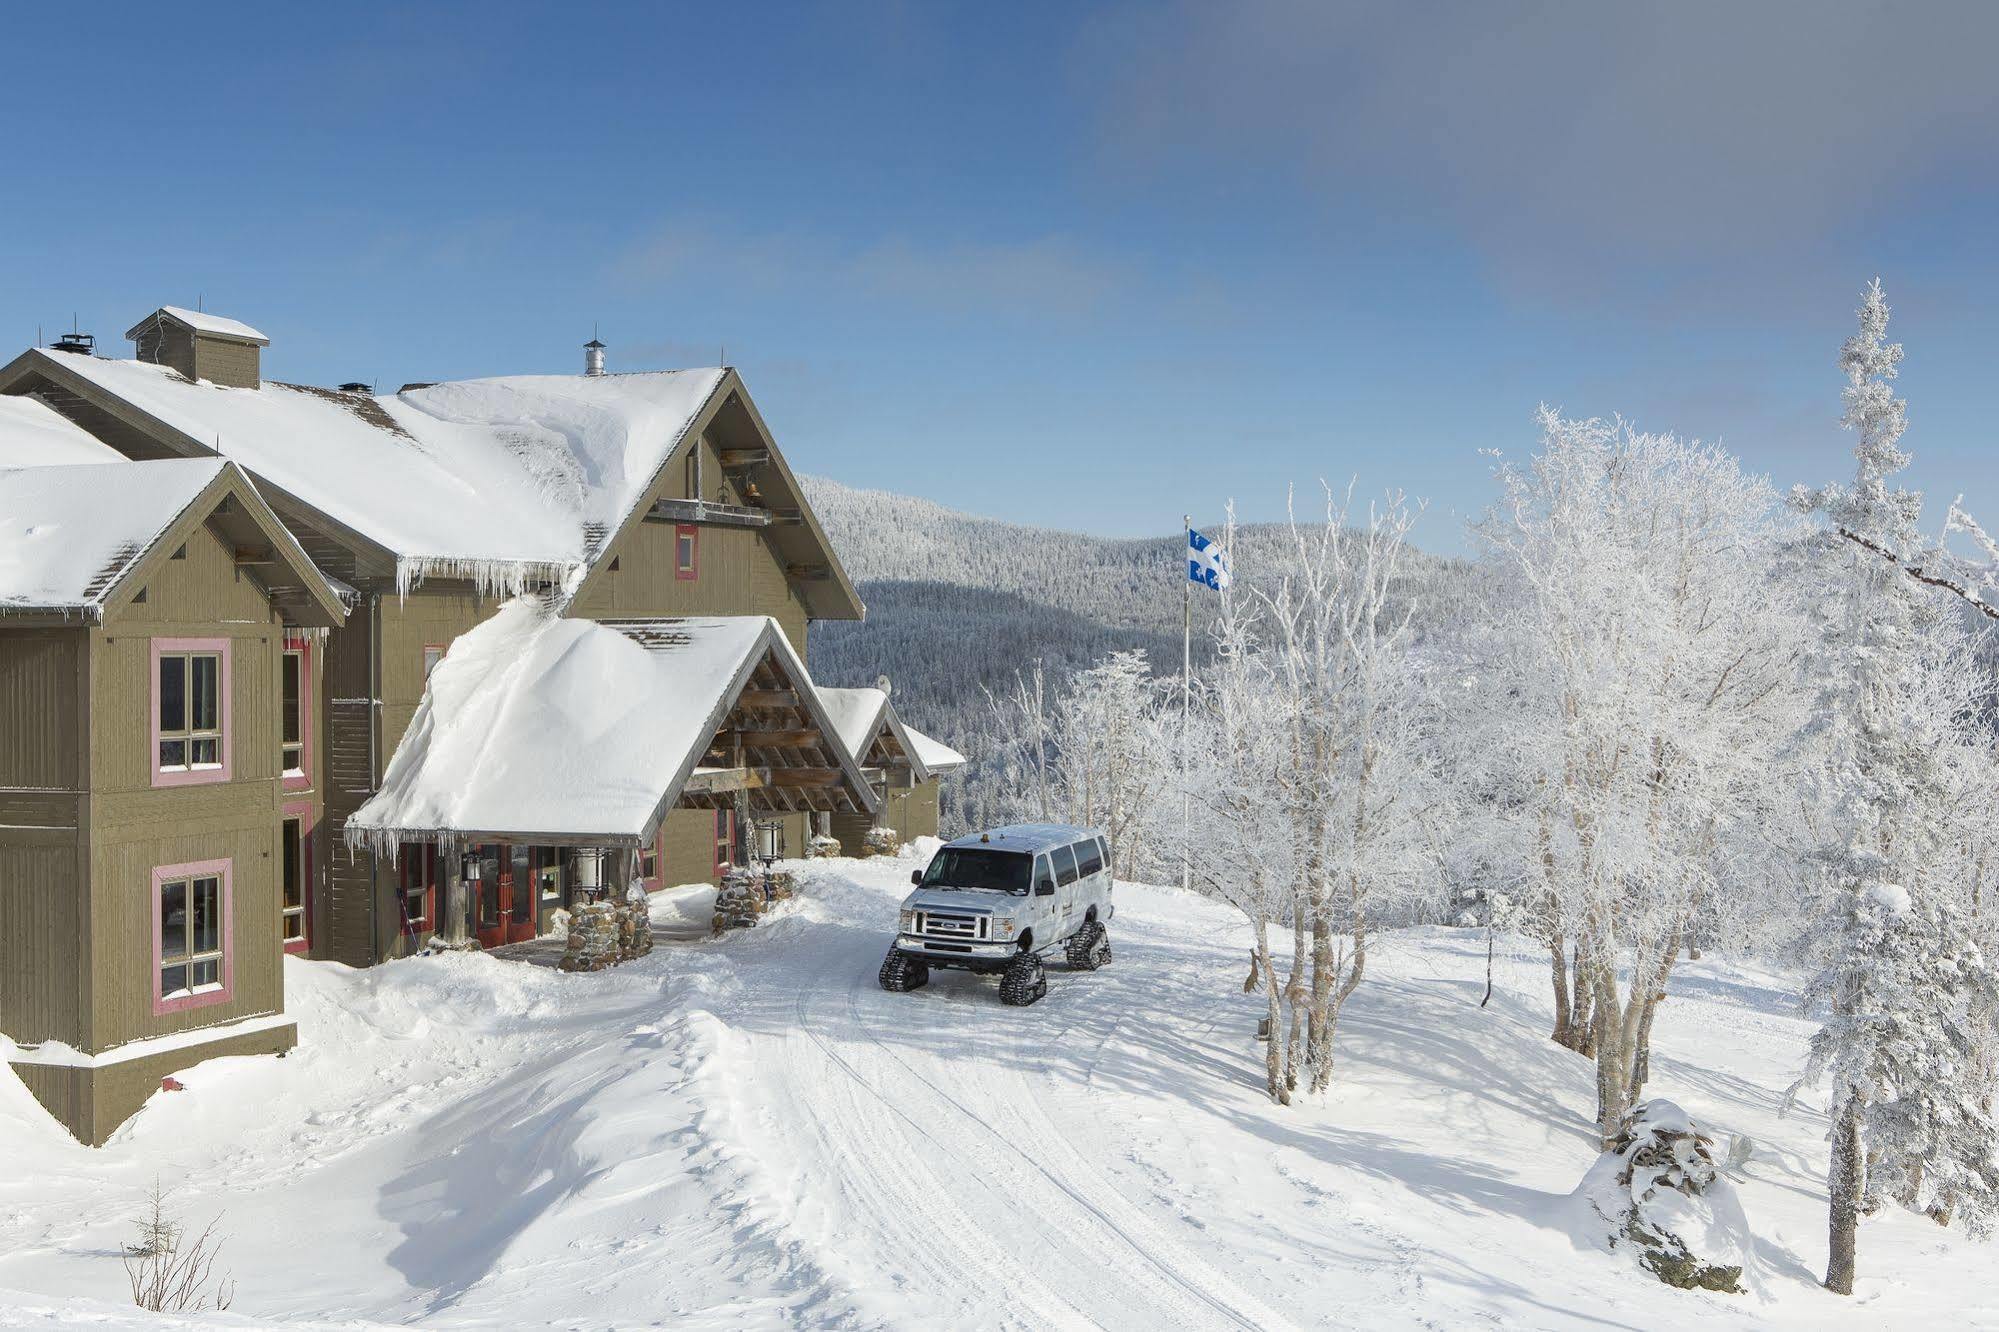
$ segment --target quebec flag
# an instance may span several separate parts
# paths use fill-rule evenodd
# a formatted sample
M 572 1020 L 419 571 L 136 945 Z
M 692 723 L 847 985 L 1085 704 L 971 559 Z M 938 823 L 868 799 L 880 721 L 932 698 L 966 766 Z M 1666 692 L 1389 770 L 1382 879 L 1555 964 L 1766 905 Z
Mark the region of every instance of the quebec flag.
M 1188 576 L 1191 581 L 1218 591 L 1228 588 L 1231 580 L 1226 553 L 1223 548 L 1190 527 L 1188 531 Z

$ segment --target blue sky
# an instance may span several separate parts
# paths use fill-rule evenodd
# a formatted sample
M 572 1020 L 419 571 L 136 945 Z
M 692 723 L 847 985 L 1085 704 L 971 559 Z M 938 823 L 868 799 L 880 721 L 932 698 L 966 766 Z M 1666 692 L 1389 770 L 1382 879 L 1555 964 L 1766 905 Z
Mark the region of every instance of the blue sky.
M 1001 517 L 1110 534 L 1160 533 L 1233 497 L 1247 519 L 1281 514 L 1286 486 L 1325 478 L 1427 497 L 1422 544 L 1462 550 L 1462 524 L 1490 495 L 1482 449 L 1530 450 L 1536 402 L 1723 441 L 1785 485 L 1846 475 L 1834 358 L 1865 280 L 1883 277 L 1904 343 L 1916 483 L 1999 514 L 1999 462 L 1986 411 L 1999 349 L 1999 82 L 1988 75 L 1999 7 L 1447 5 L 1207 3 L 1155 6 L 1016 5 L 212 7 L 41 6 L 12 12 L 0 96 L 18 146 L 0 188 L 1 332 L 16 347 L 79 321 L 106 345 L 150 308 L 198 301 L 268 332 L 267 375 L 320 384 L 575 369 L 594 325 L 618 370 L 713 363 L 727 347 L 796 467 Z

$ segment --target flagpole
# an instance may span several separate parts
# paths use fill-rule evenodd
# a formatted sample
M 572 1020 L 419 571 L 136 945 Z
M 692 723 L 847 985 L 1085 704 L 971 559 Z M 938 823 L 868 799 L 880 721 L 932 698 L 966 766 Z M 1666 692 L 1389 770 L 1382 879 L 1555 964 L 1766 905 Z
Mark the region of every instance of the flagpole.
M 1183 600 L 1183 707 L 1181 747 L 1183 797 L 1183 890 L 1191 890 L 1191 792 L 1189 788 L 1189 726 L 1191 691 L 1191 574 L 1182 578 Z M 1183 541 L 1191 542 L 1191 515 L 1183 515 Z

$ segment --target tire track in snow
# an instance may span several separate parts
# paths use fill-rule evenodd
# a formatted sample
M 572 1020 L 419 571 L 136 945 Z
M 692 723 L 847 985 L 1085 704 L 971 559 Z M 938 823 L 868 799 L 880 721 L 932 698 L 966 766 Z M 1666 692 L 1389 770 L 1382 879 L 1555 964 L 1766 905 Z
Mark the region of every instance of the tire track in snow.
M 1061 1227 L 1067 1243 L 1055 1252 L 1073 1267 L 1078 1230 L 1093 1228 L 1111 1243 L 1095 1245 L 1097 1253 L 1120 1247 L 1134 1256 L 1180 1298 L 1167 1301 L 1182 1326 L 1207 1327 L 1217 1315 L 1231 1325 L 1260 1332 L 1290 1325 L 1232 1286 L 1132 1213 L 1130 1200 L 1086 1164 L 1044 1115 L 1040 1131 L 1016 1115 L 1024 1131 L 1011 1135 L 925 1075 L 869 1030 L 859 1000 L 866 978 L 856 980 L 847 991 L 847 1032 L 865 1039 L 909 1080 L 954 1112 L 954 1117 L 993 1138 L 999 1150 L 986 1165 L 1025 1181 L 1026 1187 L 1001 1197 L 1003 1202 L 1031 1210 L 1043 1184 L 1075 1205 L 1081 1227 Z M 985 1060 L 984 1085 L 1001 1076 L 1015 1085 L 994 1089 L 993 1103 L 1002 1108 L 1035 1099 L 1024 1075 L 999 1072 L 998 1060 Z M 1127 1322 L 1134 1313 L 1132 1297 L 1140 1293 L 1162 1293 L 1157 1283 L 1114 1282 L 1120 1294 L 1110 1311 Z M 805 1010 L 807 993 L 801 991 L 797 1002 L 800 1027 L 863 1087 L 868 1083 L 812 1029 Z M 1050 1143 L 1060 1147 L 1069 1160 L 1061 1173 L 1022 1154 L 1024 1148 L 1040 1149 Z M 1085 1290 L 1103 1287 L 1106 1274 L 1087 1267 L 1081 1271 Z M 908 1116 L 877 1089 L 867 1088 L 906 1120 Z

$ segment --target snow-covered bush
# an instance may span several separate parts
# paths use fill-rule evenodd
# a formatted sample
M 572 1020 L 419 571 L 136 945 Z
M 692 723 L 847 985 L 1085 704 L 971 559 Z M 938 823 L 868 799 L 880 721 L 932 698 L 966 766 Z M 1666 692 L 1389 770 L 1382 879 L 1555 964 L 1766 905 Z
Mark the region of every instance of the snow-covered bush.
M 1754 1244 L 1746 1216 L 1731 1182 L 1721 1174 L 1713 1155 L 1713 1142 L 1677 1104 L 1657 1098 L 1635 1107 L 1626 1117 L 1611 1146 L 1590 1169 L 1576 1193 L 1587 1205 L 1594 1240 L 1635 1251 L 1640 1266 L 1664 1283 L 1680 1288 L 1742 1293 L 1744 1273 L 1754 1271 Z

